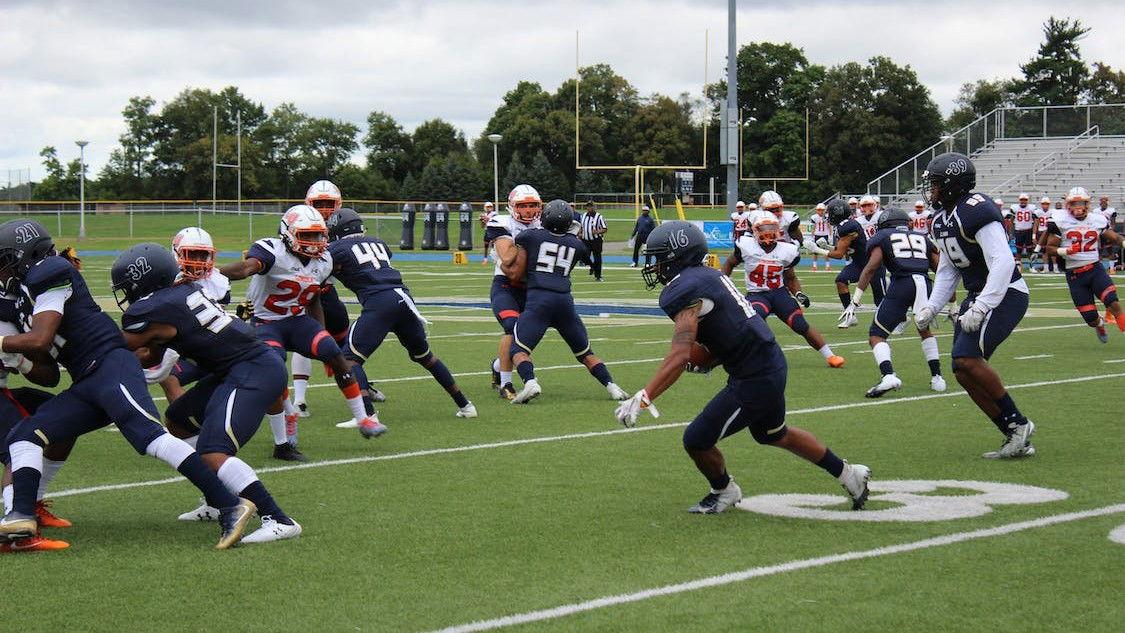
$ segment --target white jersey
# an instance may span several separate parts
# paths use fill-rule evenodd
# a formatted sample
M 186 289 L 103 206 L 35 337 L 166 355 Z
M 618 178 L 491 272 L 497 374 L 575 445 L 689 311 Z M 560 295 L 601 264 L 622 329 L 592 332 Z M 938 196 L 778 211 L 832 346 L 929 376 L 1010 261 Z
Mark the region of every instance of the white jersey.
M 1024 231 L 1031 230 L 1034 226 L 1037 215 L 1040 211 L 1030 206 L 1024 206 L 1012 205 L 1011 210 L 1013 217 L 1013 230 L 1018 231 Z
M 831 233 L 831 227 L 827 214 L 823 215 L 815 213 L 810 216 L 808 223 L 813 237 L 828 237 Z
M 1094 208 L 1090 211 L 1096 213 L 1100 213 L 1106 217 L 1109 222 L 1109 226 L 1112 228 L 1116 222 L 1116 215 L 1117 213 L 1114 207 L 1110 206 L 1105 209 L 1101 209 L 1100 207 Z
M 733 229 L 736 234 L 748 233 L 751 229 L 750 220 L 751 222 L 752 212 L 748 211 L 744 211 L 742 212 L 736 212 L 731 214 L 731 218 L 733 223 Z
M 1047 230 L 1049 224 L 1053 218 L 1053 214 L 1057 213 L 1061 210 L 1044 210 L 1040 208 L 1034 212 L 1033 217 L 1034 215 L 1037 231 L 1041 233 Z
M 1107 218 L 1100 213 L 1088 212 L 1085 220 L 1077 220 L 1066 210 L 1055 210 L 1050 221 L 1057 229 L 1057 233 L 1061 238 L 1061 243 L 1058 248 L 1061 255 L 1065 256 L 1069 268 L 1100 261 L 1100 246 L 1102 233 L 1109 227 Z M 1069 252 L 1073 244 L 1077 251 L 1073 253 Z
M 262 270 L 252 277 L 247 296 L 252 303 L 254 317 L 266 321 L 273 321 L 292 316 L 305 314 L 307 305 L 321 291 L 321 287 L 331 275 L 333 265 L 331 256 L 326 250 L 321 257 L 305 262 L 289 251 L 280 238 L 267 238 L 256 241 L 251 247 L 247 256 L 261 260 Z
M 928 234 L 929 230 L 932 213 L 929 209 L 925 209 L 920 212 L 912 210 L 908 214 L 910 222 L 910 227 L 912 230 Z
M 201 289 L 204 296 L 214 302 L 222 304 L 229 303 L 230 299 L 231 284 L 228 278 L 223 275 L 217 267 L 212 269 L 208 277 L 193 281 L 193 283 Z
M 867 238 L 873 237 L 878 230 L 877 226 L 881 213 L 881 209 L 879 209 L 868 219 L 865 215 L 861 213 L 857 215 L 856 220 L 863 229 Z
M 541 228 L 540 220 L 536 219 L 529 224 L 524 224 L 509 214 L 494 216 L 487 224 L 485 230 L 485 239 L 492 243 L 491 256 L 494 262 L 494 276 L 504 276 L 499 258 L 496 253 L 495 244 L 500 239 L 510 239 L 514 242 L 515 238 L 524 230 L 536 228 Z
M 746 288 L 747 293 L 768 291 L 784 287 L 783 272 L 796 265 L 800 258 L 800 248 L 795 244 L 778 241 L 770 252 L 765 251 L 754 237 L 748 234 L 741 237 L 737 243 L 740 255 L 744 263 Z
M 780 234 L 779 241 L 795 245 L 796 241 L 789 233 L 794 226 L 799 230 L 800 228 L 800 218 L 798 214 L 792 211 L 787 210 L 783 210 L 780 221 Z

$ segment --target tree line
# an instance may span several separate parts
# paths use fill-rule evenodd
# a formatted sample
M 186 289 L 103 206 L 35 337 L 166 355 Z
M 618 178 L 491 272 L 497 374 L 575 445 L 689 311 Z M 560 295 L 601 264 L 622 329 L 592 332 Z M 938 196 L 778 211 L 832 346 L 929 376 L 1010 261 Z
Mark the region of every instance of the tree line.
M 235 161 L 237 115 L 242 129 L 242 191 L 245 198 L 301 198 L 309 182 L 330 178 L 352 199 L 490 199 L 492 194 L 492 132 L 503 135 L 498 161 L 502 192 L 521 182 L 533 183 L 545 197 L 572 198 L 575 193 L 633 191 L 633 172 L 575 170 L 575 80 L 570 78 L 551 93 L 536 82 L 521 81 L 505 94 L 480 137 L 470 140 L 451 123 L 437 117 L 407 131 L 392 115 L 376 109 L 367 116 L 365 129 L 343 120 L 310 116 L 288 102 L 269 110 L 233 86 L 217 91 L 190 87 L 160 107 L 150 95 L 130 98 L 122 113 L 126 129 L 101 172 L 87 175 L 87 196 L 111 199 L 200 199 L 211 192 L 213 108 L 218 108 L 217 144 L 220 163 Z M 811 181 L 781 184 L 785 195 L 798 201 L 820 200 L 835 191 L 861 191 L 872 177 L 940 137 L 998 106 L 1117 102 L 1125 99 L 1125 73 L 1098 62 L 1091 65 L 1082 60 L 1079 41 L 1091 31 L 1078 20 L 1051 18 L 1043 26 L 1044 40 L 1035 56 L 1021 67 L 1021 77 L 968 82 L 962 87 L 955 112 L 946 120 L 913 69 L 884 56 L 827 67 L 809 62 L 803 50 L 789 43 L 754 42 L 741 47 L 737 56 L 738 96 L 744 127 L 744 174 L 760 180 L 741 183 L 746 196 L 769 185 L 771 178 L 802 176 L 805 171 L 805 112 L 809 111 Z M 709 177 L 725 180 L 725 168 L 719 165 L 719 106 L 726 92 L 725 81 L 707 86 L 703 95 L 643 95 L 608 64 L 580 68 L 581 164 L 699 164 L 706 121 L 708 169 L 696 171 L 696 191 L 704 190 Z M 41 152 L 46 176 L 32 188 L 35 199 L 76 199 L 80 161 L 61 162 L 55 148 L 46 146 Z M 672 190 L 672 173 L 650 172 L 646 185 L 649 190 Z M 230 170 L 219 170 L 219 197 L 233 197 L 236 175 Z

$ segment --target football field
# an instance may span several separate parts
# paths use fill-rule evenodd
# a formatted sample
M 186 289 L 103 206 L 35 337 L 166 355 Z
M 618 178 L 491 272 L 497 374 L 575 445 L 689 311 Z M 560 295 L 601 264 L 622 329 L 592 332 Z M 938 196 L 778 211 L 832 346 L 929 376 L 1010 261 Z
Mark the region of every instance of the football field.
M 75 527 L 47 534 L 72 542 L 68 551 L 0 556 L 8 583 L 0 603 L 0 621 L 12 630 L 354 630 L 719 631 L 774 630 L 1119 630 L 1125 615 L 1125 442 L 1119 422 L 1125 391 L 1125 335 L 1111 327 L 1109 345 L 1100 344 L 1073 309 L 1062 275 L 1029 275 L 1031 310 L 992 359 L 1022 411 L 1037 424 L 1035 457 L 1007 463 L 982 459 L 1002 438 L 958 386 L 948 365 L 953 323 L 943 320 L 937 334 L 949 391 L 932 393 L 918 338 L 907 333 L 890 341 L 903 389 L 872 401 L 862 395 L 880 377 L 867 344 L 868 310 L 853 329 L 834 327 L 840 308 L 830 273 L 801 270 L 802 284 L 815 303 L 806 314 L 848 364 L 835 370 L 777 319 L 768 320 L 788 358 L 787 423 L 809 429 L 842 457 L 872 467 L 872 496 L 863 512 L 850 512 L 844 490 L 823 471 L 741 433 L 719 444 L 746 497 L 740 506 L 713 517 L 686 513 L 708 490 L 680 445 L 683 428 L 724 383 L 725 374 L 686 375 L 657 401 L 662 417 L 643 416 L 636 430 L 619 427 L 609 395 L 571 356 L 558 335 L 550 332 L 534 355 L 543 395 L 527 406 L 511 405 L 488 387 L 499 329 L 487 305 L 491 271 L 475 255 L 470 265 L 409 261 L 398 264 L 426 319 L 433 351 L 447 363 L 481 417 L 455 419 L 456 406 L 424 369 L 412 363 L 392 336 L 367 363 L 368 376 L 387 396 L 378 413 L 390 432 L 370 442 L 334 424 L 351 416 L 334 382 L 315 366 L 309 401 L 311 416 L 300 421 L 300 445 L 310 463 L 275 462 L 267 427 L 239 455 L 254 466 L 281 506 L 305 528 L 300 539 L 215 552 L 216 524 L 177 522 L 175 518 L 198 504 L 198 492 L 157 460 L 138 457 L 116 431 L 98 431 L 82 437 L 48 496 Z M 672 321 L 655 313 L 657 293 L 645 291 L 639 270 L 612 263 L 600 283 L 578 268 L 573 277 L 594 352 L 605 360 L 616 382 L 631 393 L 643 387 L 668 349 Z M 86 279 L 106 310 L 120 317 L 109 293 L 109 256 L 84 257 Z M 242 242 L 236 236 L 217 236 L 221 250 Z M 121 248 L 119 236 L 99 247 Z

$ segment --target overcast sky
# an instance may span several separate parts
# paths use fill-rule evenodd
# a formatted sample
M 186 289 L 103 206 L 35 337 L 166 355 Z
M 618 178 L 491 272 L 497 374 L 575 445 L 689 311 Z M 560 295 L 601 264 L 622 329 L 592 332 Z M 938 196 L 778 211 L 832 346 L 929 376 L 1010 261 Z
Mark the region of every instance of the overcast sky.
M 538 81 L 549 91 L 574 74 L 575 30 L 581 31 L 581 63 L 607 62 L 645 94 L 699 93 L 703 82 L 704 31 L 710 29 L 710 82 L 723 74 L 726 42 L 726 2 L 721 0 L 417 0 L 85 0 L 0 0 L 0 184 L 6 183 L 6 170 L 31 167 L 33 180 L 42 176 L 38 149 L 53 144 L 65 160 L 77 156 L 74 139 L 87 139 L 91 173 L 100 171 L 123 129 L 121 110 L 131 95 L 152 95 L 160 105 L 188 86 L 217 89 L 232 84 L 268 109 L 289 100 L 309 114 L 344 119 L 361 125 L 373 108 L 389 112 L 408 129 L 429 118 L 444 117 L 473 137 L 480 133 L 505 92 L 522 79 Z M 1084 58 L 1125 68 L 1125 14 L 1119 2 L 878 1 L 874 0 L 774 2 L 739 1 L 738 43 L 760 40 L 795 43 L 813 62 L 830 65 L 884 54 L 915 69 L 945 114 L 950 111 L 959 86 L 968 80 L 1014 76 L 1041 41 L 1040 25 L 1050 15 L 1078 17 L 1095 29 L 1082 44 Z

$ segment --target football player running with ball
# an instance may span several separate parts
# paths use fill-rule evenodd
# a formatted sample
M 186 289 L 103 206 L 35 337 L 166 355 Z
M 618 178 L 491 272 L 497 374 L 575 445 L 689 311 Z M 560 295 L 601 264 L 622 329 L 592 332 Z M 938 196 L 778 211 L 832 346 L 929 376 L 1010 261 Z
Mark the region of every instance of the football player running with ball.
M 1066 260 L 1066 280 L 1074 305 L 1088 325 L 1095 329 L 1098 338 L 1103 344 L 1108 342 L 1105 322 L 1114 322 L 1121 331 L 1125 333 L 1125 317 L 1120 306 L 1115 286 L 1100 261 L 1099 250 L 1103 237 L 1121 245 L 1124 239 L 1112 229 L 1106 216 L 1101 213 L 1090 213 L 1090 195 L 1083 187 L 1073 187 L 1066 196 L 1066 210 L 1055 211 L 1048 225 L 1046 251 L 1048 255 L 1055 255 Z M 1095 300 L 1101 300 L 1107 309 L 1104 321 L 1096 306 Z
M 542 390 L 535 376 L 531 355 L 549 327 L 556 329 L 568 345 L 572 353 L 605 388 L 614 400 L 625 400 L 629 395 L 614 383 L 606 366 L 591 350 L 586 329 L 574 306 L 570 276 L 575 263 L 588 261 L 589 254 L 584 242 L 571 232 L 573 213 L 564 200 L 553 200 L 545 207 L 540 219 L 543 227 L 522 231 L 514 240 L 518 248 L 514 261 L 502 267 L 512 284 L 520 283 L 526 287 L 526 304 L 513 329 L 513 343 L 510 351 L 512 362 L 525 386 L 512 399 L 513 404 L 524 404 L 541 394 Z
M 891 350 L 886 341 L 899 325 L 905 323 L 908 309 L 920 310 L 926 305 L 932 284 L 927 272 L 938 265 L 938 257 L 936 249 L 925 234 L 913 228 L 914 224 L 908 214 L 896 208 L 889 208 L 882 213 L 877 225 L 878 230 L 868 243 L 868 262 L 862 271 L 849 307 L 842 313 L 840 320 L 852 318 L 861 303 L 862 295 L 880 267 L 885 267 L 891 278 L 884 298 L 877 308 L 869 332 L 869 342 L 882 377 L 879 383 L 866 392 L 866 397 L 877 398 L 889 391 L 901 388 L 902 382 L 895 373 L 891 361 Z M 946 391 L 946 384 L 941 372 L 937 341 L 928 329 L 919 329 L 923 353 L 931 373 L 931 390 L 939 392 Z
M 962 303 L 955 326 L 951 357 L 956 378 L 982 412 L 993 422 L 1005 439 L 998 450 L 984 453 L 983 457 L 991 459 L 1017 458 L 1033 455 L 1035 450 L 1030 441 L 1036 426 L 1020 412 L 995 369 L 986 362 L 1020 322 L 1029 305 L 1029 290 L 1011 255 L 1001 213 L 989 197 L 971 191 L 976 183 L 975 167 L 969 158 L 959 153 L 945 153 L 934 158 L 923 173 L 923 192 L 935 212 L 930 233 L 940 252 L 933 291 L 926 306 L 914 314 L 919 331 L 927 329 L 954 291 L 959 278 L 969 293 Z
M 851 498 L 853 509 L 861 509 L 867 499 L 870 468 L 858 464 L 852 465 L 837 456 L 809 432 L 785 424 L 785 395 L 787 365 L 781 349 L 765 322 L 753 310 L 727 276 L 703 264 L 708 250 L 704 233 L 688 221 L 665 222 L 650 235 L 646 245 L 650 260 L 641 273 L 649 290 L 664 284 L 659 300 L 661 308 L 676 323 L 670 350 L 648 385 L 618 407 L 614 416 L 626 427 L 634 427 L 642 409 L 657 415 L 651 404 L 680 378 L 690 359 L 710 356 L 710 366 L 721 364 L 729 377 L 726 385 L 685 429 L 682 445 L 710 485 L 710 492 L 688 511 L 703 514 L 720 513 L 742 498 L 741 490 L 727 471 L 724 457 L 716 445 L 722 439 L 746 428 L 757 442 L 783 448 L 817 465 L 839 480 Z

